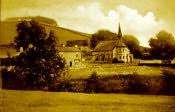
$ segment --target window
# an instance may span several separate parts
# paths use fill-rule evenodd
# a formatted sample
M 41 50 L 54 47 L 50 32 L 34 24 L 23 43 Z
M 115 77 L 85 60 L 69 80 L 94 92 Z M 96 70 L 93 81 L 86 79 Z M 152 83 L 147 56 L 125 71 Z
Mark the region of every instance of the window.
M 80 61 L 79 59 L 75 59 L 74 62 L 75 65 L 77 65 L 81 62 Z
M 123 59 L 125 59 L 125 56 L 123 56 Z
M 78 53 L 77 52 L 76 57 L 78 57 Z
M 119 58 L 122 59 L 121 55 Z

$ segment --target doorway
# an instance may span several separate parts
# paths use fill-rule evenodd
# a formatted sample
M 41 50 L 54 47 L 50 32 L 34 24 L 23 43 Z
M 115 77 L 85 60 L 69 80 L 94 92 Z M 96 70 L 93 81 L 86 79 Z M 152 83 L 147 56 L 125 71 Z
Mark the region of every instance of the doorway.
M 70 67 L 72 67 L 72 61 L 70 61 Z

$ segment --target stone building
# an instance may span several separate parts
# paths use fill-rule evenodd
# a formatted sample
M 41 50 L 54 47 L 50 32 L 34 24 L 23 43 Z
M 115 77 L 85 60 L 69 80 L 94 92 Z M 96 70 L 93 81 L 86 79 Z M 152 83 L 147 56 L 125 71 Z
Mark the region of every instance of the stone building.
M 131 63 L 132 63 L 133 59 L 133 55 L 130 52 L 130 51 L 123 41 L 122 38 L 122 34 L 120 26 L 120 25 L 119 23 L 118 36 L 118 37 L 112 40 L 104 41 L 99 42 L 95 48 L 92 53 L 94 57 L 94 61 L 99 62 L 106 62 L 110 63 L 114 61 L 114 59 L 118 61 L 118 62 Z
M 80 67 L 82 64 L 82 52 L 79 48 L 75 47 L 57 47 L 58 51 L 58 53 L 61 57 L 65 59 L 66 63 L 67 66 L 72 67 Z

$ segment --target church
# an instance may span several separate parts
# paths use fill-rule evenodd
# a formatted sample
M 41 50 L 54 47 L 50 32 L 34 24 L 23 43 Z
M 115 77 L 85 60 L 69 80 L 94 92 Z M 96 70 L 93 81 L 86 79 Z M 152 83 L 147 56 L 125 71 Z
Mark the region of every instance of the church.
M 92 53 L 93 57 L 93 60 L 96 62 L 102 62 L 111 63 L 115 61 L 115 62 L 132 63 L 133 61 L 133 54 L 131 54 L 129 49 L 125 44 L 122 39 L 122 33 L 121 28 L 119 23 L 118 34 L 117 38 L 113 39 L 114 40 L 100 41 L 94 49 Z

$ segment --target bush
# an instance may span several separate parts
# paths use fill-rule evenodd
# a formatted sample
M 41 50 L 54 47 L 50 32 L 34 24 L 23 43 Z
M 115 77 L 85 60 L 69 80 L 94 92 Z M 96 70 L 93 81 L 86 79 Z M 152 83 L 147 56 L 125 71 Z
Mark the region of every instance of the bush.
M 119 77 L 112 76 L 114 77 L 109 76 L 101 77 L 97 76 L 97 73 L 95 72 L 93 72 L 90 77 L 86 80 L 85 91 L 85 92 L 92 93 L 121 93 L 125 91 L 126 91 L 127 86 L 126 81 L 127 80 L 121 79 L 123 80 L 117 79 Z
M 1 66 L 11 66 L 15 64 L 14 61 L 15 60 L 13 56 L 12 58 L 9 57 L 5 58 L 0 58 Z
M 143 76 L 139 75 L 135 73 L 131 75 L 130 74 L 128 81 L 128 88 L 127 92 L 129 93 L 140 94 L 146 93 L 148 90 L 148 86 L 147 88 L 146 82 L 144 82 Z
M 20 90 L 25 89 L 26 84 L 24 80 L 26 80 L 24 78 L 19 76 L 16 72 L 12 70 L 8 70 L 8 68 L 5 68 L 1 70 L 2 76 L 2 88 L 5 89 L 9 89 Z
M 175 71 L 166 69 L 163 69 L 162 74 L 163 72 L 163 75 L 162 80 L 163 78 L 162 87 L 162 93 L 165 94 L 174 94 L 175 96 Z
M 53 91 L 64 92 L 84 92 L 84 86 L 85 88 L 84 83 L 84 81 L 80 80 L 76 81 L 78 80 L 72 80 L 69 74 L 65 72 L 58 77 L 56 78 L 58 79 L 54 80 L 52 84 L 48 87 L 49 91 Z
M 145 94 L 160 94 L 162 80 L 161 76 L 144 76 L 144 84 L 145 84 L 147 88 L 147 92 L 146 90 Z
M 85 92 L 90 93 L 96 93 L 97 91 L 97 90 L 99 83 L 99 77 L 98 77 L 96 72 L 93 72 L 90 77 L 86 80 L 85 88 Z
M 112 61 L 112 63 L 124 63 L 124 61 L 120 61 L 116 58 L 115 57 Z
M 49 87 L 49 91 L 55 91 L 68 92 L 73 90 L 71 89 L 75 86 L 71 83 L 71 79 L 69 74 L 64 72 L 64 73 L 60 75 L 60 76 L 55 79 Z
M 117 63 L 118 61 L 117 57 L 116 59 L 115 57 L 112 61 L 112 63 Z
M 85 91 L 85 92 L 92 93 L 123 93 L 140 94 L 159 94 L 160 89 L 161 85 L 161 80 L 160 76 L 147 76 L 139 75 L 135 73 L 130 75 L 121 75 L 109 76 L 101 77 L 97 76 L 96 72 L 93 72 L 90 77 L 86 80 Z
M 97 90 L 98 93 L 120 93 L 124 92 L 127 86 L 126 85 L 124 81 L 116 79 L 111 79 L 105 80 L 101 79 L 99 82 L 99 84 Z
M 77 81 L 71 81 L 72 86 L 73 85 L 71 89 L 71 92 L 77 92 L 81 93 L 85 92 L 85 85 L 86 85 L 84 81 L 83 80 L 79 80 Z

